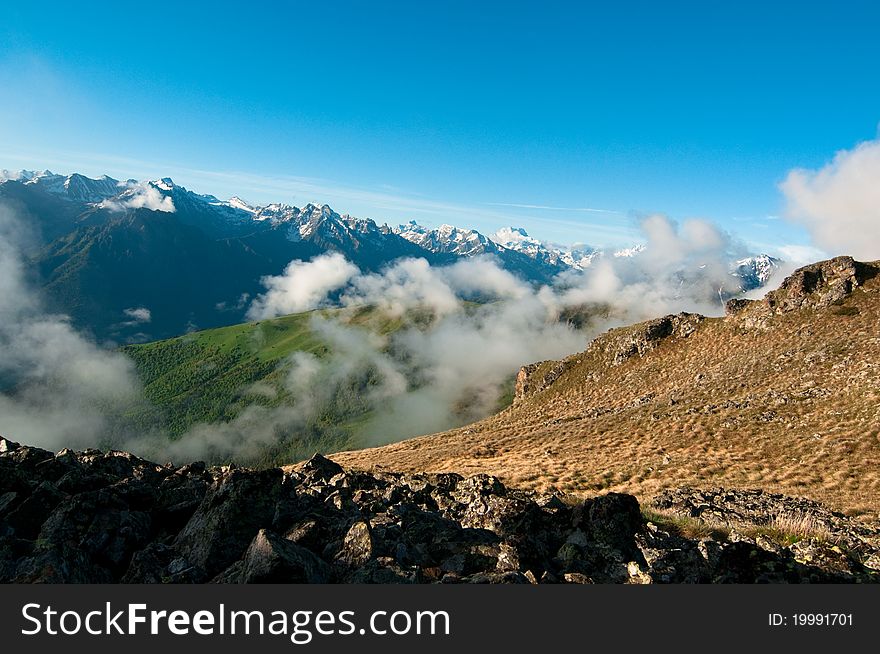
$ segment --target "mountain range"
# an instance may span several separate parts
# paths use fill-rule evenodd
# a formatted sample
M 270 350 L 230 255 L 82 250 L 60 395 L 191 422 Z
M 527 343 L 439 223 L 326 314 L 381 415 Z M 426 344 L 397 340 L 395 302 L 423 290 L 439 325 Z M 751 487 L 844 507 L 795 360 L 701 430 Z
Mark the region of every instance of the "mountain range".
M 308 260 L 325 252 L 339 252 L 364 271 L 376 271 L 403 257 L 425 258 L 431 265 L 443 265 L 474 256 L 489 256 L 518 277 L 535 284 L 547 284 L 566 271 L 587 269 L 599 256 L 638 256 L 645 248 L 637 244 L 628 249 L 609 252 L 587 246 L 560 247 L 537 240 L 521 228 L 505 227 L 489 237 L 474 230 L 444 224 L 434 230 L 412 222 L 395 227 L 333 211 L 328 205 L 308 204 L 301 208 L 286 204 L 252 205 L 238 197 L 223 200 L 191 191 L 167 178 L 143 182 L 72 174 L 1 170 L 0 199 L 24 219 L 34 234 L 24 251 L 51 309 L 69 315 L 76 327 L 90 331 L 100 340 L 129 343 L 165 338 L 197 329 L 242 323 L 250 300 L 263 289 L 261 278 L 280 274 L 292 259 Z M 735 291 L 760 287 L 781 263 L 767 254 L 730 260 L 730 269 Z

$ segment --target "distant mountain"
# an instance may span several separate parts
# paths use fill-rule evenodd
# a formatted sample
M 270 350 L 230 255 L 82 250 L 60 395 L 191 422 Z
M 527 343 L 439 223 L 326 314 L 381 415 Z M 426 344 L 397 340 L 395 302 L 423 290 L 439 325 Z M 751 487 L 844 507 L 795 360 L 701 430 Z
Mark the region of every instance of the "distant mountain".
M 780 268 L 781 260 L 765 254 L 756 256 L 743 259 L 736 262 L 732 274 L 736 277 L 740 278 L 743 290 L 750 290 L 764 286 L 769 280 Z
M 493 239 L 506 248 L 525 254 L 538 261 L 549 265 L 582 270 L 588 267 L 596 256 L 601 256 L 601 251 L 588 246 L 565 247 L 549 245 L 532 237 L 522 227 L 505 227 L 493 234 Z
M 558 274 L 569 268 L 559 260 L 554 261 L 534 256 L 529 253 L 506 247 L 475 230 L 458 228 L 445 223 L 436 229 L 426 228 L 413 221 L 393 229 L 394 233 L 426 250 L 438 254 L 453 255 L 457 257 L 470 257 L 482 255 L 489 255 L 499 260 L 506 269 L 531 282 L 549 283 Z
M 497 231 L 492 238 L 503 247 L 526 255 L 540 262 L 565 269 L 585 270 L 596 260 L 609 254 L 608 252 L 588 246 L 565 247 L 548 244 L 532 237 L 522 228 L 506 227 Z M 781 260 L 766 254 L 731 261 L 730 268 L 731 275 L 739 280 L 739 290 L 746 291 L 764 286 L 768 281 L 780 268 Z M 648 247 L 643 243 L 634 246 L 609 252 L 615 258 L 634 258 L 644 253 Z
M 60 176 L 47 171 L 0 174 L 0 200 L 13 207 L 43 238 L 26 254 L 40 277 L 50 309 L 70 315 L 76 327 L 89 330 L 99 338 L 129 343 L 175 336 L 197 328 L 208 328 L 243 322 L 249 300 L 263 290 L 262 277 L 280 274 L 292 259 L 309 259 L 328 251 L 339 251 L 363 270 L 376 271 L 400 257 L 423 257 L 433 264 L 451 263 L 457 256 L 435 254 L 412 243 L 371 221 L 338 214 L 328 206 L 307 205 L 301 208 L 278 204 L 255 208 L 235 197 L 227 201 L 193 192 L 167 178 L 147 182 L 119 181 L 106 177 L 91 179 L 80 175 Z M 128 315 L 140 307 L 148 309 L 138 321 Z
M 585 269 L 605 252 L 586 246 L 566 248 L 534 240 L 523 228 L 505 228 L 488 237 L 476 231 L 445 224 L 433 230 L 413 222 L 394 228 L 334 211 L 327 205 L 308 204 L 301 208 L 286 204 L 251 205 L 237 196 L 226 200 L 193 192 L 167 177 L 152 181 L 117 180 L 105 175 L 95 179 L 79 174 L 1 170 L 0 175 L 0 200 L 13 207 L 41 236 L 39 244 L 26 253 L 39 275 L 52 309 L 70 315 L 77 327 L 90 330 L 99 338 L 129 343 L 173 336 L 194 329 L 234 324 L 243 321 L 249 300 L 263 289 L 261 278 L 280 274 L 292 259 L 307 260 L 327 251 L 339 252 L 363 270 L 375 271 L 402 257 L 420 257 L 437 266 L 480 255 L 492 256 L 507 270 L 530 283 L 549 284 L 562 272 Z M 779 262 L 764 255 L 736 262 L 731 269 L 746 289 L 761 285 Z M 613 255 L 638 256 L 640 246 Z
M 0 182 L 9 181 L 17 181 L 25 185 L 38 188 L 42 190 L 74 201 L 85 202 L 99 202 L 105 199 L 113 197 L 120 193 L 119 181 L 105 175 L 96 179 L 92 179 L 77 173 L 66 176 L 55 174 L 47 170 L 38 172 L 24 171 L 13 172 L 3 169 L 0 173 Z
M 643 244 L 639 244 L 632 247 L 628 248 L 621 249 L 613 252 L 613 256 L 617 258 L 631 258 L 636 256 L 642 253 L 646 250 L 646 246 Z

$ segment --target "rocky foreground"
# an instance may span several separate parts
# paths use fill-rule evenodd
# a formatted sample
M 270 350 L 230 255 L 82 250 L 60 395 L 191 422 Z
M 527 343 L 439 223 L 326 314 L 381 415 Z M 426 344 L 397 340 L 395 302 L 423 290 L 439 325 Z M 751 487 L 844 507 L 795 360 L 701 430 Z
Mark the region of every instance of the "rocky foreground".
M 864 582 L 880 580 L 880 532 L 807 500 L 749 491 L 679 489 L 659 496 L 645 518 L 634 496 L 612 493 L 581 501 L 508 489 L 492 476 L 408 475 L 347 470 L 318 454 L 294 472 L 223 467 L 157 465 L 124 452 L 62 451 L 58 454 L 0 439 L 0 582 L 253 583 L 265 582 L 430 583 Z

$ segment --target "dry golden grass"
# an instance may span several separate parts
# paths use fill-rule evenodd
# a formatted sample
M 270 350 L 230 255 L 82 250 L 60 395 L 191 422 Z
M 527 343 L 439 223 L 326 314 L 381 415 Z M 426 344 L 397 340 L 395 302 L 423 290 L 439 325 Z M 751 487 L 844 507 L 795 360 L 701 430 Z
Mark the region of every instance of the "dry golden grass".
M 784 547 L 804 539 L 815 539 L 831 544 L 838 540 L 828 527 L 811 515 L 805 514 L 780 514 L 770 518 L 766 525 L 757 525 L 747 522 L 735 526 L 742 535 L 751 538 L 762 537 Z M 646 520 L 671 533 L 677 534 L 693 540 L 712 538 L 716 540 L 728 540 L 731 535 L 731 526 L 709 520 L 682 515 L 674 511 L 650 508 L 642 511 Z
M 834 541 L 834 536 L 828 527 L 811 515 L 805 514 L 780 514 L 772 517 L 767 527 L 772 532 L 782 534 L 790 540 L 799 540 L 809 538 L 815 538 L 825 541 Z
M 570 366 L 550 387 L 481 422 L 447 432 L 376 448 L 333 455 L 340 463 L 354 467 L 436 472 L 491 473 L 513 486 L 588 495 L 603 491 L 629 492 L 646 501 L 662 489 L 681 485 L 747 487 L 810 497 L 840 510 L 877 517 L 880 501 L 880 277 L 875 277 L 853 292 L 842 304 L 821 309 L 803 309 L 769 317 L 764 328 L 748 326 L 747 319 L 757 305 L 731 317 L 705 320 L 690 337 L 665 339 L 657 349 L 614 366 L 599 347 L 569 358 Z

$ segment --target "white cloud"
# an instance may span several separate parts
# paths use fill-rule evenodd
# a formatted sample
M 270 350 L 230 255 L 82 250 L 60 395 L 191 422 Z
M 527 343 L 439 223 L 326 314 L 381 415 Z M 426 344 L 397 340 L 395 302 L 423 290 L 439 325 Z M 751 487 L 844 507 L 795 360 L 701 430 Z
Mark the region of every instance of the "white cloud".
M 454 291 L 426 260 L 409 258 L 396 261 L 381 273 L 359 275 L 353 279 L 351 285 L 342 296 L 342 303 L 347 305 L 370 304 L 378 306 L 393 316 L 399 317 L 408 310 L 420 306 L 428 306 L 442 316 L 458 310 L 460 303 Z
M 530 287 L 488 257 L 463 260 L 447 266 L 433 267 L 424 258 L 405 258 L 395 261 L 379 273 L 364 273 L 337 252 L 317 257 L 310 262 L 292 261 L 282 275 L 265 277 L 262 281 L 268 290 L 255 298 L 247 314 L 250 319 L 264 319 L 333 305 L 330 296 L 341 289 L 337 303 L 344 306 L 374 305 L 393 317 L 399 317 L 414 308 L 430 308 L 438 317 L 460 311 L 462 299 L 499 299 L 519 298 L 530 292 Z
M 375 273 L 356 272 L 340 255 L 327 255 L 328 261 L 294 262 L 282 276 L 265 279 L 267 293 L 258 297 L 250 310 L 261 317 L 320 307 L 372 305 L 391 315 L 405 318 L 413 309 L 430 308 L 435 319 L 428 324 L 417 321 L 389 335 L 377 335 L 315 314 L 310 328 L 330 350 L 326 356 L 295 355 L 287 390 L 293 396 L 295 409 L 253 409 L 223 429 L 221 438 L 210 438 L 212 451 L 247 443 L 247 429 L 256 434 L 295 433 L 313 415 L 321 415 L 354 389 L 368 416 L 357 432 L 365 444 L 387 442 L 419 434 L 440 431 L 491 414 L 518 367 L 528 362 L 560 358 L 584 349 L 590 337 L 606 328 L 684 310 L 719 316 L 724 310 L 718 291 L 736 292 L 728 265 L 739 246 L 724 232 L 705 220 L 691 220 L 678 224 L 663 215 L 646 217 L 641 226 L 646 248 L 632 257 L 600 257 L 589 269 L 564 274 L 551 286 L 535 287 L 516 278 L 489 256 L 466 260 L 447 266 L 431 266 L 425 259 L 402 259 Z M 588 316 L 587 324 L 578 331 L 559 318 L 563 315 Z M 199 427 L 180 443 L 203 443 L 210 431 Z M 473 297 L 488 301 L 473 305 L 464 302 Z M 318 279 L 325 270 L 331 276 L 323 282 Z M 609 310 L 592 311 L 598 303 Z
M 479 299 L 487 296 L 495 298 L 509 298 L 513 299 L 523 297 L 529 292 L 529 287 L 521 280 L 509 272 L 499 267 L 497 263 L 490 257 L 478 257 L 470 259 L 465 259 L 454 264 L 440 269 L 445 279 L 458 294 L 466 297 Z
M 792 170 L 780 186 L 787 202 L 787 217 L 793 222 L 804 225 L 811 233 L 815 245 L 834 255 L 849 254 L 859 259 L 870 260 L 880 258 L 880 139 L 861 143 L 851 150 L 843 150 L 837 153 L 832 161 L 818 171 L 801 169 Z
M 824 260 L 830 257 L 824 250 L 808 245 L 786 244 L 776 248 L 779 255 L 783 260 L 791 264 L 804 265 Z
M 100 206 L 115 211 L 123 211 L 127 209 L 144 208 L 155 211 L 174 213 L 176 209 L 170 196 L 164 196 L 156 187 L 149 183 L 137 183 L 131 185 L 118 198 L 104 201 Z
M 0 434 L 30 444 L 51 448 L 92 446 L 109 442 L 122 426 L 120 417 L 139 400 L 139 385 L 132 361 L 122 354 L 104 349 L 74 330 L 65 316 L 47 314 L 41 305 L 37 291 L 27 283 L 21 245 L 27 237 L 25 223 L 12 212 L 0 205 L 0 390 Z
M 744 254 L 742 247 L 711 222 L 695 218 L 679 224 L 660 213 L 644 218 L 640 226 L 647 245 L 633 256 L 599 258 L 587 270 L 563 272 L 552 286 L 538 291 L 499 266 L 490 256 L 467 259 L 448 266 L 433 267 L 425 259 L 399 259 L 378 273 L 362 273 L 340 254 L 323 255 L 310 262 L 293 261 L 281 276 L 263 278 L 268 291 L 255 299 L 248 313 L 251 318 L 267 318 L 329 306 L 373 305 L 394 316 L 401 316 L 411 309 L 428 306 L 439 317 L 461 312 L 462 301 L 470 299 L 523 302 L 533 298 L 556 311 L 585 304 L 598 303 L 613 306 L 619 315 L 638 320 L 680 310 L 697 311 L 712 315 L 724 312 L 718 293 L 734 294 L 738 290 L 730 273 L 730 262 Z
M 319 307 L 330 293 L 343 287 L 359 272 L 358 268 L 336 252 L 319 256 L 310 261 L 295 260 L 289 263 L 282 275 L 264 277 L 262 281 L 268 292 L 255 298 L 247 314 L 249 319 L 261 319 L 309 310 Z
M 697 219 L 685 221 L 680 225 L 662 214 L 655 214 L 643 219 L 640 226 L 646 241 L 644 249 L 630 256 L 599 257 L 586 271 L 561 275 L 555 293 L 562 306 L 573 306 L 586 303 L 601 303 L 612 307 L 619 316 L 629 321 L 637 321 L 680 311 L 694 311 L 709 315 L 720 315 L 724 310 L 718 292 L 735 293 L 734 279 L 729 274 L 730 261 L 743 253 L 740 245 L 732 241 L 729 236 L 712 223 Z
M 124 314 L 131 319 L 130 324 L 150 323 L 152 316 L 151 311 L 145 307 L 139 307 L 135 308 L 128 308 L 124 310 Z

